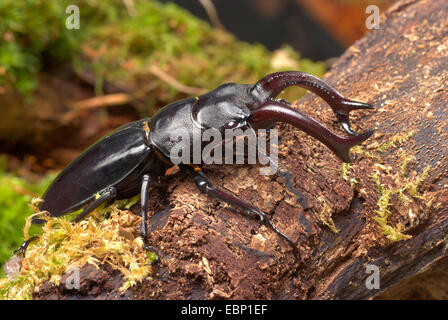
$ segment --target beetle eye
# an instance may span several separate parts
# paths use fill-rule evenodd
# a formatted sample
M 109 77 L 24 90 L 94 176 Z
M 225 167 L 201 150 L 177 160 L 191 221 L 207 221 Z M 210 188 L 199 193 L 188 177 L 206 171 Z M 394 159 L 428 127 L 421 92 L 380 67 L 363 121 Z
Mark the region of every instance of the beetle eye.
M 235 128 L 238 124 L 238 122 L 234 120 L 229 121 L 227 124 L 226 122 L 225 129 L 231 129 Z

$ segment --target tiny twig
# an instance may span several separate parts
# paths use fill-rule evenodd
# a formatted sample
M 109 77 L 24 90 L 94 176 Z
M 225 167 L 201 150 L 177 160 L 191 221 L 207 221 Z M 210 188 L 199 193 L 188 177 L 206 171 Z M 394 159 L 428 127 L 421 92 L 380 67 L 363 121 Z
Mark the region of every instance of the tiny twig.
M 199 0 L 199 1 L 204 8 L 213 26 L 222 30 L 225 30 L 225 28 L 221 22 L 218 15 L 215 7 L 212 1 L 213 0 Z
M 137 91 L 133 88 L 129 86 L 119 85 L 110 82 L 104 79 L 103 84 L 103 91 L 108 94 L 114 94 L 118 93 L 131 95 L 133 97 L 127 102 L 138 110 L 142 110 L 146 109 L 145 100 L 137 97 L 144 97 L 147 92 L 153 89 L 153 87 L 149 88 L 143 87 Z M 95 86 L 96 81 L 96 77 L 94 73 L 88 71 L 84 71 L 77 74 L 80 79 L 85 82 L 91 86 Z M 151 111 L 154 112 L 158 110 L 156 109 Z
M 128 12 L 131 17 L 135 17 L 136 13 L 136 12 L 133 0 L 123 0 L 124 3 Z
M 205 93 L 209 90 L 203 88 L 192 87 L 184 85 L 175 79 L 158 67 L 154 65 L 149 66 L 149 71 L 153 74 L 179 91 L 187 94 L 194 95 L 200 95 Z
M 125 104 L 132 100 L 132 98 L 130 95 L 123 93 L 115 93 L 117 94 L 112 94 L 101 96 L 86 99 L 73 103 L 72 106 L 75 109 L 88 109 L 105 107 Z

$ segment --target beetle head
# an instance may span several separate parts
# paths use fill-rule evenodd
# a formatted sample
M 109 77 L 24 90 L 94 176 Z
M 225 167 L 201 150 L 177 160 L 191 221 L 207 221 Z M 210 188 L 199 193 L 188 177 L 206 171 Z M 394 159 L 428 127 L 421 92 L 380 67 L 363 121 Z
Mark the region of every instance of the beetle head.
M 247 120 L 251 113 L 252 106 L 254 105 L 254 99 L 249 92 L 251 85 L 244 85 L 232 83 L 226 83 L 212 91 L 197 98 L 193 105 L 192 116 L 195 122 L 201 127 L 205 129 L 211 128 L 223 131 L 226 129 L 235 129 L 247 126 Z

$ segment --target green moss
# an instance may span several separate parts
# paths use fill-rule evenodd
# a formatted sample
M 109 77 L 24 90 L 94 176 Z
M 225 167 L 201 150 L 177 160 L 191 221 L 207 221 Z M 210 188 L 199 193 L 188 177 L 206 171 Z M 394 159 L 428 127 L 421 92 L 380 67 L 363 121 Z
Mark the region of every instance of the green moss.
M 380 155 L 367 151 L 361 146 L 356 146 L 351 149 L 354 154 L 358 154 L 360 156 L 376 160 L 377 162 L 381 162 L 381 158 Z
M 400 167 L 401 173 L 404 177 L 405 176 L 409 165 L 415 158 L 414 156 L 408 155 L 407 155 L 405 151 L 402 151 L 401 155 L 400 156 L 401 160 Z
M 411 138 L 414 134 L 414 132 L 411 132 L 407 134 L 397 134 L 392 137 L 386 142 L 380 145 L 377 149 L 378 152 L 383 152 L 389 149 L 397 147 L 397 145 L 401 145 L 402 144 Z
M 371 177 L 378 189 L 379 197 L 377 204 L 378 208 L 375 212 L 378 216 L 374 218 L 378 225 L 380 231 L 389 239 L 393 241 L 398 241 L 412 238 L 412 236 L 404 234 L 404 227 L 400 222 L 394 227 L 388 223 L 388 219 L 391 214 L 390 208 L 394 206 L 392 199 L 393 196 L 397 195 L 405 205 L 409 205 L 413 201 L 412 198 L 424 198 L 424 196 L 419 193 L 419 188 L 423 182 L 429 175 L 429 167 L 427 167 L 422 174 L 412 178 L 404 175 L 403 170 L 401 171 L 402 175 L 393 175 L 396 188 L 388 187 L 387 189 L 381 181 L 380 172 L 376 171 Z M 403 162 L 400 166 L 401 170 L 403 168 Z M 408 161 L 407 157 L 402 161 Z M 430 206 L 430 200 L 427 206 Z
M 70 59 L 76 44 L 74 34 L 65 28 L 65 1 L 19 0 L 1 0 L 0 5 L 0 34 L 2 38 L 0 42 L 0 86 L 8 84 L 16 88 L 25 94 L 31 93 L 35 88 L 37 81 L 37 74 L 43 66 L 43 53 L 53 58 L 66 60 Z
M 98 267 L 102 264 L 106 263 L 123 274 L 124 281 L 120 289 L 122 292 L 133 286 L 144 279 L 151 276 L 153 270 L 151 264 L 156 258 L 155 253 L 149 253 L 143 249 L 143 242 L 137 233 L 142 219 L 127 210 L 121 210 L 115 204 L 103 210 L 96 210 L 84 220 L 76 224 L 71 223 L 69 219 L 49 217 L 39 213 L 36 207 L 37 199 L 32 199 L 31 206 L 39 217 L 47 220 L 42 229 L 42 233 L 37 240 L 31 243 L 22 262 L 22 267 L 16 279 L 0 279 L 0 299 L 31 299 L 34 292 L 40 287 L 43 282 L 48 281 L 56 285 L 60 284 L 61 276 L 74 268 L 80 268 L 88 263 Z M 28 217 L 24 234 L 28 234 L 28 228 L 31 224 L 31 217 Z
M 342 178 L 346 181 L 350 182 L 351 187 L 358 183 L 357 179 L 351 176 L 352 165 L 348 163 L 343 162 L 342 165 Z
M 211 89 L 226 81 L 245 82 L 253 82 L 270 72 L 288 69 L 298 69 L 321 77 L 325 70 L 324 64 L 303 59 L 289 47 L 283 47 L 283 63 L 275 60 L 276 56 L 261 45 L 254 45 L 239 41 L 229 34 L 212 28 L 209 24 L 196 18 L 186 11 L 173 4 L 161 4 L 156 1 L 135 1 L 136 15 L 131 17 L 122 1 L 78 0 L 60 0 L 56 1 L 36 0 L 5 0 L 0 3 L 0 32 L 8 41 L 0 41 L 0 65 L 4 68 L 0 75 L 0 86 L 7 83 L 25 93 L 31 92 L 37 83 L 37 73 L 44 67 L 43 56 L 72 64 L 79 73 L 86 71 L 94 72 L 97 81 L 96 90 L 97 94 L 101 94 L 102 83 L 107 80 L 119 85 L 134 88 L 137 96 L 146 100 L 148 107 L 168 103 L 187 94 L 180 92 L 151 73 L 149 69 L 151 65 L 155 65 L 181 83 L 189 86 Z M 65 26 L 66 15 L 65 8 L 69 5 L 77 5 L 80 9 L 80 30 L 68 30 Z M 298 90 L 290 96 L 298 98 Z
M 32 210 L 28 205 L 34 195 L 41 194 L 46 188 L 55 175 L 50 175 L 37 183 L 32 183 L 5 171 L 4 166 L 0 166 L 0 223 L 2 231 L 0 234 L 0 267 L 12 256 L 13 250 L 17 249 L 24 239 L 22 229 L 28 216 L 32 214 Z M 34 225 L 30 232 L 35 233 L 40 229 Z M 1 267 L 0 276 L 3 276 L 3 269 Z M 0 162 L 4 162 L 4 158 L 0 156 Z
M 374 212 L 378 215 L 374 219 L 378 224 L 380 231 L 389 239 L 393 241 L 397 241 L 404 240 L 412 238 L 411 236 L 403 234 L 403 226 L 400 224 L 394 227 L 388 224 L 388 219 L 391 213 L 390 208 L 392 206 L 391 197 L 399 191 L 387 188 L 381 183 L 379 173 L 376 173 L 371 176 L 377 187 L 380 194 L 377 204 L 379 208 Z
M 373 160 L 372 168 L 375 168 L 373 174 L 370 175 L 378 190 L 379 195 L 377 205 L 375 221 L 378 223 L 378 227 L 382 234 L 392 241 L 409 240 L 411 236 L 404 234 L 405 229 L 403 225 L 399 223 L 393 227 L 388 220 L 392 213 L 391 209 L 397 204 L 397 198 L 406 206 L 410 206 L 415 199 L 424 199 L 425 197 L 419 190 L 422 183 L 429 175 L 429 167 L 425 168 L 422 174 L 418 175 L 414 172 L 409 175 L 408 168 L 410 163 L 414 160 L 414 156 L 408 154 L 400 148 L 400 153 L 394 152 L 385 155 L 385 151 L 390 151 L 399 147 L 409 140 L 414 135 L 414 131 L 406 134 L 398 134 L 394 135 L 385 142 L 374 148 L 372 152 L 365 151 L 361 146 L 356 146 L 351 150 L 363 157 Z M 349 182 L 352 188 L 357 181 L 353 178 L 354 172 L 352 165 L 343 163 L 342 166 L 342 176 L 344 180 Z M 392 162 L 398 164 L 396 169 L 389 165 L 386 158 L 393 158 Z M 383 184 L 382 179 L 392 179 L 392 184 L 388 187 Z M 431 201 L 429 201 L 428 206 L 430 205 Z
M 401 193 L 407 192 L 414 198 L 419 198 L 423 199 L 425 197 L 422 197 L 419 193 L 419 189 L 421 185 L 428 176 L 429 176 L 430 166 L 426 167 L 421 175 L 417 176 L 414 180 L 408 181 L 407 182 L 400 190 Z
M 318 200 L 324 204 L 320 213 L 320 221 L 332 231 L 332 232 L 336 234 L 340 231 L 336 226 L 333 219 L 332 218 L 332 211 L 331 209 L 325 200 L 321 197 L 320 196 Z

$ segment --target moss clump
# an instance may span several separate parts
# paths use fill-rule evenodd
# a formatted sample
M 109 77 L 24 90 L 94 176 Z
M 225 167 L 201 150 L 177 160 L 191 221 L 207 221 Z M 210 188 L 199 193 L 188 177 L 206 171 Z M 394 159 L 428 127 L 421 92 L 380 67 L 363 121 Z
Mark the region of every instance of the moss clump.
M 22 228 L 25 223 L 26 218 L 33 213 L 32 209 L 27 205 L 31 200 L 33 196 L 41 194 L 47 187 L 55 175 L 51 174 L 38 182 L 32 183 L 5 170 L 6 166 L 6 159 L 0 156 L 0 224 L 1 228 L 0 237 L 0 268 L 11 256 L 13 251 L 19 246 L 23 239 Z M 31 232 L 34 233 L 38 231 L 38 226 L 33 226 Z M 0 270 L 0 277 L 3 276 L 3 267 Z
M 67 1 L 20 0 L 1 0 L 0 5 L 0 33 L 1 37 L 0 46 L 0 86 L 8 84 L 26 94 L 32 93 L 37 83 L 37 73 L 42 69 L 44 56 L 46 54 L 49 58 L 67 60 L 71 59 L 76 47 L 76 34 L 65 28 L 65 10 Z
M 392 213 L 391 209 L 401 203 L 408 208 L 413 215 L 411 205 L 417 199 L 422 199 L 426 197 L 420 193 L 419 189 L 424 180 L 429 176 L 429 167 L 425 168 L 419 176 L 414 171 L 412 175 L 408 173 L 409 164 L 414 160 L 414 156 L 408 154 L 400 148 L 401 152 L 395 152 L 390 155 L 398 165 L 395 169 L 387 164 L 387 157 L 383 153 L 397 148 L 413 137 L 414 131 L 406 134 L 397 134 L 393 136 L 379 146 L 375 143 L 368 147 L 374 151 L 370 153 L 357 145 L 353 151 L 364 157 L 375 161 L 372 165 L 374 169 L 370 176 L 378 190 L 379 195 L 375 212 L 377 215 L 375 219 L 382 234 L 392 241 L 408 240 L 412 236 L 404 234 L 406 228 L 403 224 L 398 223 L 393 227 L 388 221 Z M 342 176 L 346 181 L 350 181 L 353 188 L 351 165 L 342 164 Z M 389 180 L 388 187 L 382 182 L 387 179 Z M 426 205 L 431 206 L 431 200 Z
M 336 226 L 333 219 L 332 218 L 332 211 L 331 209 L 325 200 L 321 197 L 319 197 L 319 201 L 323 203 L 323 205 L 322 209 L 320 213 L 320 221 L 325 225 L 330 228 L 332 232 L 337 234 L 340 231 Z
M 300 59 L 299 55 L 287 47 L 283 48 L 280 54 L 273 54 L 261 45 L 254 45 L 239 41 L 229 34 L 220 30 L 213 29 L 210 25 L 171 3 L 163 4 L 153 0 L 143 1 L 135 1 L 135 16 L 129 13 L 123 1 L 77 0 L 60 0 L 56 1 L 36 0 L 5 0 L 0 3 L 0 33 L 4 38 L 0 43 L 0 85 L 9 84 L 25 93 L 30 93 L 36 85 L 38 72 L 50 61 L 64 62 L 71 65 L 81 74 L 86 71 L 95 73 L 97 94 L 102 94 L 102 85 L 106 79 L 116 85 L 129 89 L 139 98 L 144 98 L 148 106 L 165 104 L 185 95 L 153 74 L 150 70 L 151 66 L 156 66 L 184 85 L 207 89 L 211 89 L 226 81 L 253 82 L 270 72 L 286 69 L 297 69 L 321 76 L 325 70 L 324 63 L 315 63 L 305 59 Z M 70 16 L 64 12 L 68 5 L 78 5 L 80 13 L 80 29 L 68 30 L 65 25 L 66 19 Z
M 397 241 L 404 240 L 412 238 L 411 236 L 403 234 L 403 225 L 399 223 L 394 228 L 388 223 L 388 219 L 391 213 L 390 208 L 392 205 L 391 196 L 397 193 L 397 190 L 393 190 L 389 188 L 385 188 L 380 179 L 378 172 L 371 176 L 377 186 L 380 196 L 377 203 L 378 209 L 374 211 L 378 216 L 374 218 L 378 225 L 381 232 L 389 239 L 393 241 Z
M 127 210 L 121 210 L 114 205 L 107 209 L 97 210 L 86 219 L 76 224 L 71 223 L 69 219 L 44 216 L 47 221 L 39 238 L 28 247 L 19 275 L 14 279 L 2 279 L 0 293 L 0 297 L 4 299 L 31 299 L 33 294 L 44 281 L 49 281 L 57 285 L 65 272 L 74 268 L 80 268 L 87 263 L 98 266 L 103 263 L 107 263 L 122 273 L 125 280 L 120 290 L 124 291 L 150 275 L 152 271 L 151 263 L 155 260 L 154 254 L 145 251 L 142 247 L 142 241 L 138 236 L 138 229 L 141 219 Z M 32 217 L 28 217 L 24 232 L 26 238 L 28 234 Z M 35 211 L 39 210 L 35 206 L 38 200 L 34 199 L 32 203 Z M 32 216 L 38 215 L 42 217 L 43 213 L 37 213 Z
M 377 149 L 378 152 L 383 152 L 392 148 L 394 148 L 400 145 L 401 145 L 408 140 L 414 135 L 414 131 L 406 134 L 397 134 L 392 137 L 386 142 L 380 145 Z
M 349 176 L 351 175 L 350 173 L 352 169 L 352 165 L 348 163 L 343 162 L 342 165 L 342 177 L 345 181 L 350 182 L 350 186 L 353 187 L 355 183 L 356 185 L 358 182 L 356 178 Z
M 375 219 L 377 222 L 382 233 L 389 239 L 393 241 L 398 241 L 413 238 L 409 235 L 402 234 L 404 230 L 404 226 L 399 222 L 395 228 L 389 225 L 387 221 L 391 213 L 390 207 L 393 207 L 393 203 L 391 199 L 395 194 L 405 205 L 409 205 L 417 198 L 423 199 L 425 197 L 419 193 L 419 188 L 423 182 L 429 175 L 429 167 L 425 167 L 423 173 L 412 178 L 406 176 L 404 171 L 401 171 L 401 176 L 397 173 L 393 175 L 396 188 L 387 188 L 381 183 L 379 170 L 377 171 L 371 176 L 377 187 L 380 194 L 378 202 L 378 210 L 374 211 L 379 215 Z M 404 166 L 403 163 L 410 160 L 406 157 L 400 165 L 401 170 Z M 428 201 L 427 206 L 431 206 L 431 201 Z

